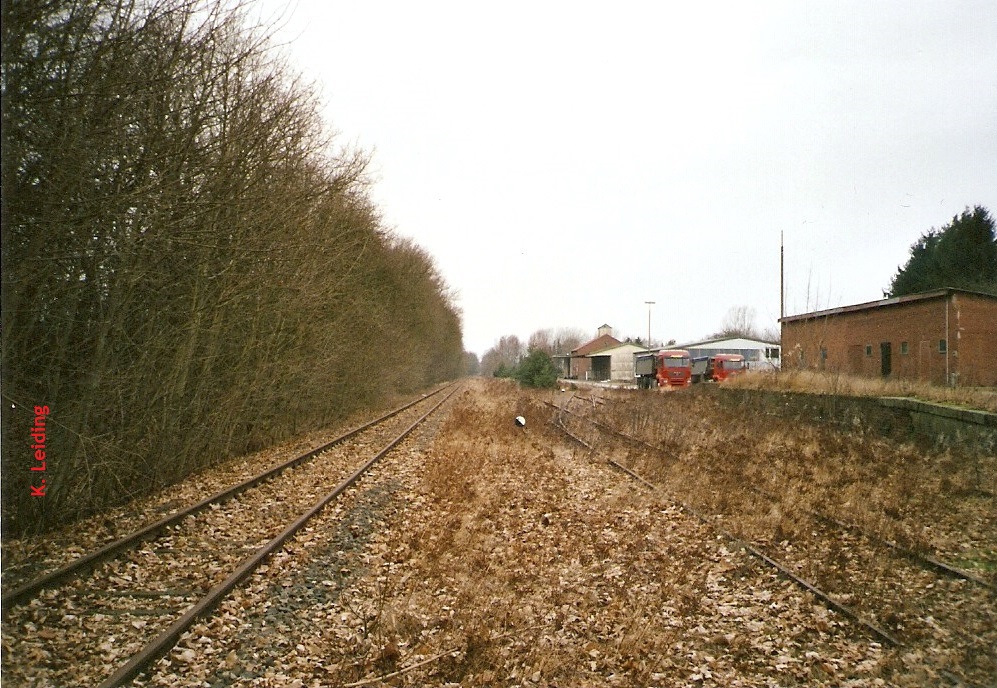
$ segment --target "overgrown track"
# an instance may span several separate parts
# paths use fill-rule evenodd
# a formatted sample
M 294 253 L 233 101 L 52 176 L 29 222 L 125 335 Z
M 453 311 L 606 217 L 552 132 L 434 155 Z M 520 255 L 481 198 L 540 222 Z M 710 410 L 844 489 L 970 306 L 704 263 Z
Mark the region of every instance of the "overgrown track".
M 897 543 L 866 531 L 858 525 L 846 522 L 818 511 L 806 510 L 810 517 L 827 525 L 833 526 L 843 531 L 848 531 L 858 537 L 863 538 L 891 550 L 896 554 L 906 558 L 922 568 L 935 571 L 946 576 L 964 579 L 997 593 L 997 585 L 963 569 L 943 561 L 934 556 L 912 550 Z M 657 453 L 663 453 L 661 449 L 649 443 L 618 430 L 596 419 L 583 415 L 573 413 L 564 408 L 559 408 L 560 413 L 568 413 L 589 423 L 601 431 L 633 444 Z M 743 483 L 742 488 L 773 502 L 778 500 L 778 496 L 748 483 Z M 611 461 L 617 467 L 629 472 L 627 468 Z M 583 441 L 578 438 L 573 436 L 576 441 Z
M 873 637 L 891 646 L 899 645 L 899 641 L 882 629 L 864 620 L 851 609 L 837 602 L 828 594 L 818 589 L 811 583 L 793 574 L 788 568 L 737 536 L 717 527 L 718 532 L 727 539 L 741 545 L 750 553 L 774 568 L 814 595 L 832 609 L 844 615 L 869 631 Z M 606 459 L 607 463 L 613 467 L 622 471 L 648 489 L 664 492 L 662 487 L 653 483 L 626 466 L 612 459 Z M 716 528 L 716 524 L 713 520 L 698 509 L 671 495 L 667 495 L 672 502 L 700 521 Z M 595 450 L 594 446 L 572 432 L 563 424 L 557 423 L 564 433 L 573 440 L 590 450 Z
M 992 621 L 997 614 L 994 584 L 933 557 L 862 532 L 859 527 L 811 510 L 802 517 L 810 519 L 790 532 L 769 538 L 744 524 L 779 509 L 778 497 L 744 482 L 743 475 L 735 479 L 713 475 L 702 466 L 695 466 L 705 490 L 719 496 L 708 505 L 688 504 L 688 496 L 665 491 L 676 503 L 818 597 L 824 604 L 859 624 L 882 644 L 894 647 L 899 656 L 926 655 L 938 669 L 938 675 L 955 685 L 987 684 L 997 670 L 997 632 Z M 629 457 L 654 452 L 667 462 L 675 463 L 662 449 L 616 429 L 594 417 L 569 413 L 557 406 L 558 410 L 553 422 L 589 449 L 616 456 L 606 461 L 652 489 L 664 490 L 635 472 Z M 611 445 L 626 442 L 626 446 L 614 452 Z
M 33 593 L 17 592 L 31 601 L 10 607 L 4 626 L 4 666 L 25 669 L 44 664 L 44 685 L 97 684 L 100 676 L 107 676 L 124 657 L 134 656 L 99 685 L 120 686 L 169 650 L 187 627 L 213 608 L 285 542 L 409 434 L 455 392 L 453 385 L 441 400 L 424 397 L 282 465 L 171 516 L 155 529 L 145 528 L 102 549 L 100 555 L 36 584 Z M 93 574 L 82 579 L 76 576 L 88 568 Z

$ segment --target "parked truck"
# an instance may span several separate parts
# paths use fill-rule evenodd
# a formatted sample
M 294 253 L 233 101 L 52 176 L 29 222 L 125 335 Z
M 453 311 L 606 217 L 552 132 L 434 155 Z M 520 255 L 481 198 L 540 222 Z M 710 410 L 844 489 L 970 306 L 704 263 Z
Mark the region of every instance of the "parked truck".
M 676 349 L 674 350 L 664 350 L 635 355 L 634 368 L 638 387 L 642 389 L 657 388 L 678 388 L 690 386 L 692 371 L 692 363 L 690 353 L 685 350 Z
M 714 354 L 716 355 L 695 358 L 692 362 L 691 378 L 693 383 L 706 382 L 721 382 L 733 376 L 744 372 L 746 368 L 743 355 L 738 354 Z

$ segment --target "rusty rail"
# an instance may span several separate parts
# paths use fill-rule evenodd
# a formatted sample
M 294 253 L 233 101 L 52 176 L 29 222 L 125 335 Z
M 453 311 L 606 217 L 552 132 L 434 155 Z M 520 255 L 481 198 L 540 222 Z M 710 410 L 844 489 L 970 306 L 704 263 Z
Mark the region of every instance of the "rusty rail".
M 751 544 L 719 527 L 715 522 L 689 505 L 670 494 L 660 486 L 647 480 L 631 469 L 611 459 L 606 459 L 607 464 L 625 473 L 652 491 L 658 492 L 671 502 L 714 530 L 723 537 L 738 546 L 776 570 L 784 576 L 819 599 L 826 606 L 844 616 L 865 629 L 876 638 L 888 645 L 897 647 L 903 645 L 898 639 L 883 629 L 863 618 L 855 611 L 837 601 L 827 593 L 817 587 L 812 583 L 796 575 L 785 566 L 765 554 Z M 571 433 L 560 423 L 555 423 L 561 430 L 575 441 L 592 450 L 593 446 Z
M 954 578 L 960 578 L 993 591 L 997 592 L 997 585 L 968 571 L 946 563 L 932 556 L 922 554 L 904 547 L 898 543 L 867 532 L 858 525 L 842 521 L 836 518 L 812 509 L 804 510 L 815 519 L 858 534 L 891 550 L 926 569 Z M 617 430 L 597 420 L 570 411 L 547 402 L 550 405 L 577 418 L 583 419 L 604 431 L 628 441 L 638 444 L 656 452 L 662 452 L 661 448 Z M 746 488 L 768 499 L 776 500 L 775 496 L 755 486 L 745 485 Z
M 443 387 L 389 412 L 376 419 L 355 428 L 305 453 L 235 485 L 224 489 L 192 505 L 173 513 L 123 537 L 82 556 L 65 565 L 20 586 L 2 596 L 1 603 L 5 614 L 14 606 L 29 599 L 42 590 L 51 588 L 82 574 L 120 553 L 156 536 L 166 528 L 179 522 L 190 515 L 198 513 L 212 504 L 222 503 L 252 488 L 277 476 L 284 471 L 307 461 L 367 429 L 385 421 L 415 405 L 444 391 L 448 387 Z
M 455 389 L 436 404 L 316 504 L 300 516 L 281 533 L 240 563 L 236 569 L 221 583 L 216 586 L 190 608 L 168 628 L 145 646 L 126 663 L 100 684 L 99 688 L 115 688 L 123 685 L 143 671 L 172 648 L 185 630 L 198 619 L 214 609 L 226 595 L 254 571 L 312 518 L 322 511 L 328 504 L 357 481 L 363 474 L 396 446 L 455 393 Z

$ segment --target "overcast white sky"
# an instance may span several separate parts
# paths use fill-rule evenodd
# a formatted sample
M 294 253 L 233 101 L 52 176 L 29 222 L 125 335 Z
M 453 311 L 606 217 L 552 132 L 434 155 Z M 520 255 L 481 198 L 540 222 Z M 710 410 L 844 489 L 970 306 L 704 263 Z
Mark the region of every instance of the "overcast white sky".
M 357 144 L 372 154 L 373 198 L 389 226 L 431 252 L 463 311 L 465 348 L 480 356 L 504 334 L 526 338 L 539 328 L 575 327 L 594 337 L 597 326 L 608 322 L 618 337 L 646 335 L 650 300 L 652 340 L 692 341 L 716 332 L 732 307 L 752 307 L 759 328 L 776 328 L 779 311 L 779 232 L 785 232 L 786 314 L 877 300 L 921 233 L 946 224 L 968 206 L 984 205 L 997 215 L 997 8 L 992 0 L 771 2 L 490 2 L 262 0 L 263 15 L 277 22 L 292 66 L 317 85 L 340 144 Z

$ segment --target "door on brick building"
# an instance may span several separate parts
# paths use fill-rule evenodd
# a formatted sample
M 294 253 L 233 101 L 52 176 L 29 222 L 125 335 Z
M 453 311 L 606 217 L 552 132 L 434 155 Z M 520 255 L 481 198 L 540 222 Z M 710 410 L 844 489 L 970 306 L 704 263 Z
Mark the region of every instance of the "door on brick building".
M 918 377 L 922 380 L 933 380 L 933 370 L 930 346 L 930 342 L 921 340 L 919 344 L 918 363 Z
M 892 371 L 892 367 L 891 342 L 883 342 L 880 344 L 881 354 L 881 375 L 884 377 L 888 377 Z
M 849 372 L 857 375 L 863 373 L 863 347 L 860 343 L 853 345 L 849 345 L 847 354 L 848 358 Z

